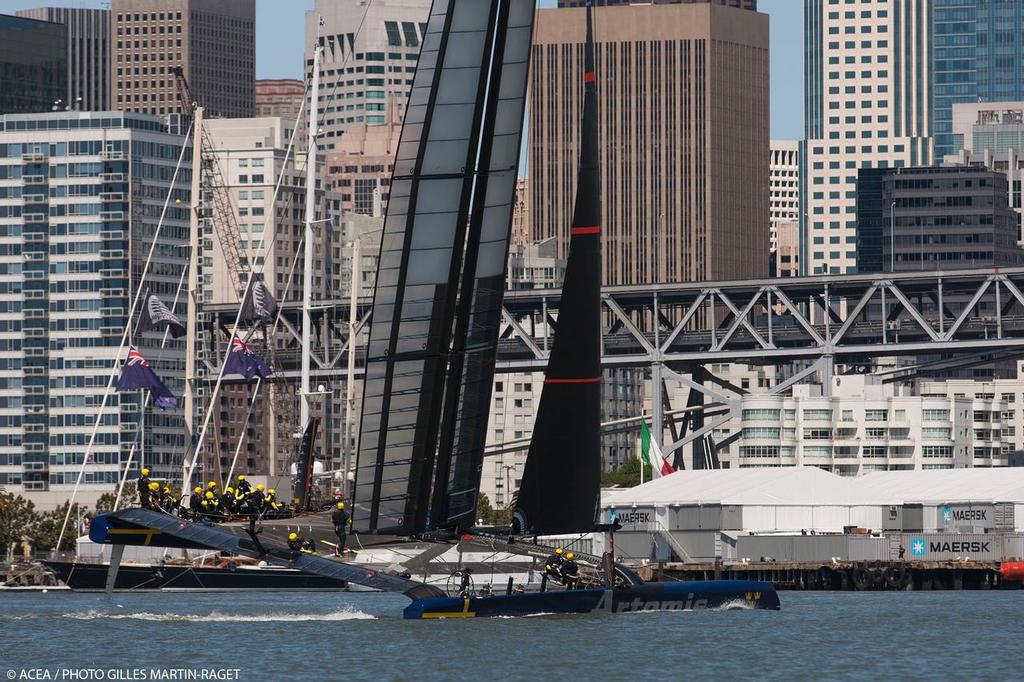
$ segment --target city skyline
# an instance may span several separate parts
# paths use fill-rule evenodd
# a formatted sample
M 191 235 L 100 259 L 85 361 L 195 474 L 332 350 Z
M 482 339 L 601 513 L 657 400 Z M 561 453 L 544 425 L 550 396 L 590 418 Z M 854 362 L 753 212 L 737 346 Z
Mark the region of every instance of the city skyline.
M 786 78 L 787 74 L 802 72 L 803 64 L 802 20 L 803 4 L 800 0 L 759 0 L 758 10 L 769 15 L 770 34 L 771 108 L 770 127 L 772 139 L 800 139 L 803 135 L 803 81 L 798 78 Z M 315 0 L 297 0 L 283 4 L 273 0 L 256 0 L 256 76 L 258 80 L 301 78 L 304 49 L 305 12 L 314 8 Z M 0 0 L 0 14 L 13 14 L 20 10 L 57 6 L 75 8 L 108 8 L 110 3 L 100 0 Z M 556 0 L 538 0 L 538 8 L 556 7 Z

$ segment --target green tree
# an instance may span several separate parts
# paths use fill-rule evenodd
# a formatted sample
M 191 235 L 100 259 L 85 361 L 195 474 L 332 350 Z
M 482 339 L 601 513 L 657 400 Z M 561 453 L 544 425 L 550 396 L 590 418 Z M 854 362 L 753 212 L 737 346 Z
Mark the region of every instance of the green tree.
M 116 507 L 120 509 L 135 505 L 137 501 L 136 483 L 132 482 L 126 482 L 120 498 L 120 503 Z M 105 493 L 98 498 L 95 509 L 99 512 L 109 512 L 114 510 L 114 503 L 116 495 L 116 486 L 114 491 Z
M 38 520 L 34 504 L 30 501 L 8 492 L 0 492 L 0 556 L 6 556 L 7 549 L 11 543 L 19 543 L 24 535 L 32 539 L 35 524 Z
M 507 526 L 511 524 L 511 519 L 512 515 L 511 508 L 499 509 L 493 508 L 487 495 L 481 492 L 478 496 L 477 509 L 477 518 L 481 520 L 485 525 L 502 526 Z
M 31 531 L 31 540 L 37 550 L 51 550 L 56 547 L 64 521 L 68 511 L 69 502 L 65 502 L 56 509 L 37 516 Z M 83 511 L 77 503 L 71 507 L 71 514 L 61 542 L 60 550 L 74 550 L 78 533 L 77 525 L 79 512 Z
M 601 484 L 607 486 L 632 487 L 640 484 L 640 470 L 641 464 L 639 458 L 632 458 L 614 471 L 602 473 Z M 651 480 L 652 473 L 649 465 L 644 464 L 644 482 Z

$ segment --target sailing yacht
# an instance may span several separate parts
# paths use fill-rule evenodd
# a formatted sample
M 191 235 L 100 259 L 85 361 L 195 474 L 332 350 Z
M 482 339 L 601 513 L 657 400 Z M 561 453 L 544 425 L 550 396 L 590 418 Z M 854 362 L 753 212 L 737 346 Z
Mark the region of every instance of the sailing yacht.
M 381 248 L 367 352 L 360 437 L 353 500 L 353 527 L 364 546 L 413 540 L 437 547 L 423 552 L 436 557 L 462 541 L 488 545 L 495 551 L 542 558 L 546 549 L 530 541 L 538 535 L 608 532 L 607 552 L 602 557 L 585 557 L 593 576 L 585 589 L 517 593 L 510 582 L 503 594 L 478 595 L 462 588 L 453 596 L 400 570 L 293 552 L 253 526 L 235 530 L 206 526 L 140 509 L 123 510 L 99 517 L 90 530 L 92 540 L 113 545 L 112 573 L 125 544 L 210 548 L 288 565 L 297 569 L 367 587 L 403 593 L 412 599 L 403 616 L 416 619 L 692 609 L 722 607 L 779 609 L 779 599 L 771 584 L 753 581 L 645 583 L 631 570 L 614 562 L 614 526 L 597 524 L 600 471 L 600 307 L 601 243 L 597 100 L 592 8 L 586 9 L 584 100 L 578 181 L 561 309 L 512 528 L 483 530 L 474 527 L 495 362 L 536 0 L 434 0 L 396 158 Z

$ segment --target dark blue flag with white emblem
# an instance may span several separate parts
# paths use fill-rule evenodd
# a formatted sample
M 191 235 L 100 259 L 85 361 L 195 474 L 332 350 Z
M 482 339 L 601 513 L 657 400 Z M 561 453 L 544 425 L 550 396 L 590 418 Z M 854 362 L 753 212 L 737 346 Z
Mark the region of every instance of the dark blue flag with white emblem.
M 250 382 L 255 376 L 265 380 L 273 373 L 267 364 L 252 351 L 250 347 L 237 336 L 233 336 L 227 359 L 224 366 L 223 375 L 240 375 Z
M 276 317 L 278 310 L 278 304 L 262 278 L 258 278 L 252 284 L 241 310 L 240 321 L 268 323 Z
M 137 333 L 142 333 L 164 327 L 168 328 L 172 337 L 176 339 L 185 335 L 187 330 L 185 326 L 163 302 L 153 293 L 147 295 L 145 303 L 141 312 L 137 327 Z
M 149 389 L 158 407 L 162 409 L 174 409 L 177 405 L 176 398 L 155 373 L 144 358 L 134 346 L 130 346 L 129 353 L 116 387 L 117 391 L 144 389 Z

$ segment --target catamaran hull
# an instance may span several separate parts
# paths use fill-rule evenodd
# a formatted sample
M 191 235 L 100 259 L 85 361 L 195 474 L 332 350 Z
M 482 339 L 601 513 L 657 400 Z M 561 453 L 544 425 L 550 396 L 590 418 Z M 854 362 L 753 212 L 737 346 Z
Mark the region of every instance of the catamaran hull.
M 467 598 L 459 597 L 417 599 L 404 610 L 404 618 L 412 619 L 522 616 L 540 614 L 620 613 L 641 611 L 692 610 L 733 607 L 778 610 L 781 602 L 771 583 L 752 581 L 725 581 L 660 582 L 615 589 L 592 589 Z

